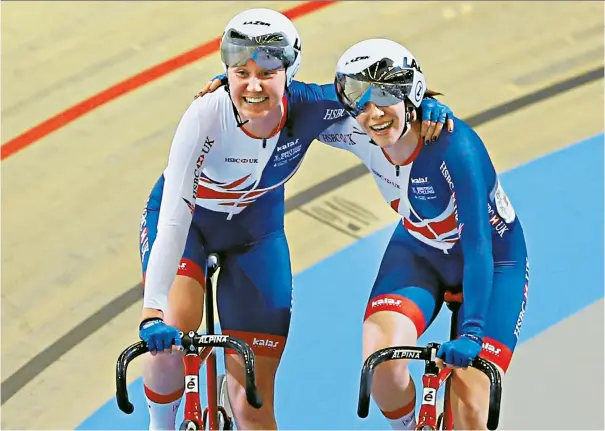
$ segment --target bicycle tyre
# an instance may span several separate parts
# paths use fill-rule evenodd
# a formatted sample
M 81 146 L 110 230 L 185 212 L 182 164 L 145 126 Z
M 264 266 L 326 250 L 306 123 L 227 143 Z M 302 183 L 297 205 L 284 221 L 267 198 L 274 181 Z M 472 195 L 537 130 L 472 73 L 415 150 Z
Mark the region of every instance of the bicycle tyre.
M 188 431 L 201 430 L 203 429 L 194 421 L 190 420 L 186 420 L 180 425 L 179 430 L 186 430 Z

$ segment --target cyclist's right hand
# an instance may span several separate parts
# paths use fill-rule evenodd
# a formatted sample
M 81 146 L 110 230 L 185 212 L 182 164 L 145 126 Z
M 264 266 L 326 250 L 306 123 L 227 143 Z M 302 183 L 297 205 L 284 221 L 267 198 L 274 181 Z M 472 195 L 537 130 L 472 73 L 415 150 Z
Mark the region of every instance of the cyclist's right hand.
M 202 89 L 194 96 L 194 100 L 205 95 L 205 94 L 214 92 L 219 87 L 227 84 L 227 79 L 226 74 L 222 74 L 216 76 L 206 83 Z
M 181 339 L 179 335 L 179 330 L 164 323 L 163 318 L 155 317 L 142 320 L 139 329 L 139 336 L 142 341 L 145 342 L 149 351 L 153 355 L 163 351 L 169 354 L 172 350 L 172 346 L 181 346 Z

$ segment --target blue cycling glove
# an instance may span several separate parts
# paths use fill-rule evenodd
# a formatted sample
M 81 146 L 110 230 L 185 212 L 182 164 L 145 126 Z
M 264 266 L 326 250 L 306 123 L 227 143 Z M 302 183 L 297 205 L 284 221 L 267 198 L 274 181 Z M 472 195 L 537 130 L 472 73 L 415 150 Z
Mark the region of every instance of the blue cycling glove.
M 437 357 L 443 360 L 448 365 L 464 368 L 468 367 L 473 359 L 477 357 L 481 351 L 482 347 L 482 339 L 476 336 L 469 334 L 464 334 L 457 339 L 443 343 L 437 353 Z
M 421 103 L 422 113 L 422 121 L 427 121 L 439 123 L 444 123 L 448 117 L 453 119 L 453 112 L 447 105 L 443 104 L 436 99 L 432 98 L 424 98 Z
M 228 81 L 227 75 L 224 73 L 223 73 L 212 78 L 210 81 L 219 80 L 220 80 L 222 85 L 226 85 Z
M 141 340 L 145 342 L 150 352 L 155 354 L 156 353 L 171 349 L 172 346 L 181 346 L 181 340 L 178 329 L 165 324 L 161 318 L 150 318 L 142 321 L 139 328 L 139 336 Z

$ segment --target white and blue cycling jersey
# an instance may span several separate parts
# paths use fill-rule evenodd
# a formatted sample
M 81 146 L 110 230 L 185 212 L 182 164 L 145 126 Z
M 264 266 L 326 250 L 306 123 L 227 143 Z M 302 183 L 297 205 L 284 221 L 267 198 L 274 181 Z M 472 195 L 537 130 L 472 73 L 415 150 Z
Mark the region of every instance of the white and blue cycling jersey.
M 465 293 L 459 331 L 475 333 L 486 340 L 485 356 L 506 370 L 516 343 L 525 310 L 528 288 L 528 265 L 524 234 L 517 215 L 499 180 L 486 148 L 477 133 L 463 121 L 454 117 L 454 132 L 441 134 L 437 141 L 426 145 L 420 142 L 411 156 L 401 165 L 393 164 L 386 153 L 365 134 L 353 118 L 348 118 L 333 125 L 319 136 L 319 140 L 355 154 L 367 167 L 385 200 L 401 217 L 386 251 L 366 312 L 366 318 L 373 313 L 384 310 L 398 311 L 409 316 L 415 324 L 419 336 L 435 317 L 443 300 L 444 292 Z
M 324 130 L 347 114 L 338 102 L 332 85 L 321 86 L 293 81 L 283 99 L 285 115 L 272 137 L 260 139 L 249 134 L 237 121 L 229 94 L 222 88 L 193 101 L 184 114 L 177 128 L 171 145 L 167 166 L 151 192 L 141 220 L 140 251 L 145 289 L 144 307 L 166 310 L 168 292 L 176 274 L 190 276 L 204 284 L 205 258 L 211 252 L 225 252 L 226 256 L 221 269 L 221 287 L 218 297 L 222 330 L 240 331 L 238 335 L 255 347 L 260 343 L 240 332 L 285 337 L 288 329 L 291 304 L 292 277 L 288 247 L 284 232 L 284 185 L 298 170 L 311 143 Z M 263 345 L 283 345 L 282 339 L 264 339 Z M 241 304 L 246 304 L 246 311 L 241 311 Z

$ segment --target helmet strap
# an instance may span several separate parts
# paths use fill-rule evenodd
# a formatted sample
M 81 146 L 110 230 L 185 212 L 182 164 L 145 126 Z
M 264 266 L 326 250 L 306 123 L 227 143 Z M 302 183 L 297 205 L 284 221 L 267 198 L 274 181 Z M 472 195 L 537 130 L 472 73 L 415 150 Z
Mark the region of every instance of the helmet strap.
M 405 117 L 405 122 L 404 127 L 400 136 L 398 139 L 401 139 L 411 128 L 410 126 L 411 114 L 414 110 L 414 108 L 412 107 L 407 107 Z
M 248 120 L 242 121 L 238 111 L 232 99 L 230 91 L 229 83 L 227 82 L 224 87 L 226 92 L 230 95 L 229 96 L 231 102 L 234 115 L 236 120 L 236 124 L 238 128 L 240 128 L 244 125 L 250 121 Z

